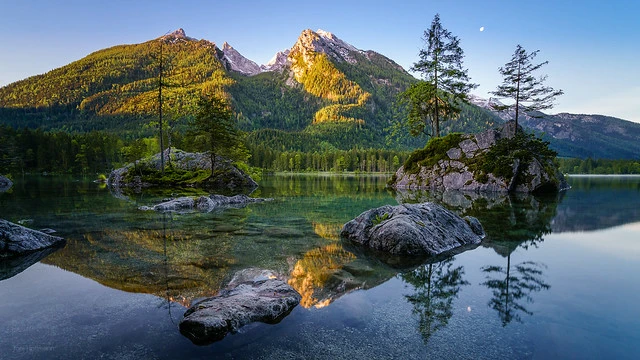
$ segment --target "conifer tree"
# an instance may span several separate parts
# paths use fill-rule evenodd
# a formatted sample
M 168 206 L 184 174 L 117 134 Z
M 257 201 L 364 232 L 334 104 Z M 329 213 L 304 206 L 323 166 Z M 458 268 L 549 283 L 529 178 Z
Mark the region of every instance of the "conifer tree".
M 412 100 L 409 104 L 410 108 L 418 106 L 424 115 L 424 130 L 429 124 L 433 129 L 432 136 L 440 137 L 440 122 L 454 117 L 460 113 L 460 102 L 468 102 L 468 92 L 479 85 L 471 83 L 467 70 L 463 68 L 462 62 L 464 55 L 458 38 L 442 27 L 439 15 L 436 14 L 429 29 L 424 32 L 424 40 L 427 46 L 419 52 L 420 60 L 414 64 L 412 70 L 423 73 L 424 81 L 430 86 L 419 86 L 408 88 L 410 99 L 422 98 L 426 100 L 417 105 Z
M 216 95 L 201 97 L 193 124 L 193 128 L 196 134 L 198 147 L 208 152 L 211 160 L 211 178 L 215 176 L 216 157 L 219 155 L 224 155 L 234 160 L 244 161 L 250 156 L 244 144 L 244 134 L 236 128 L 232 111 L 230 106 L 225 99 Z
M 508 98 L 515 101 L 512 105 L 494 105 L 494 110 L 503 111 L 513 108 L 515 109 L 515 114 L 516 132 L 518 128 L 518 120 L 520 108 L 526 112 L 548 109 L 552 108 L 555 97 L 563 94 L 563 90 L 554 90 L 552 87 L 542 86 L 548 77 L 545 75 L 535 78 L 534 73 L 549 62 L 547 61 L 537 64 L 532 63 L 533 59 L 538 55 L 539 49 L 528 54 L 521 45 L 517 45 L 516 49 L 511 59 L 504 67 L 500 67 L 499 71 L 503 78 L 503 82 L 492 94 L 499 98 Z

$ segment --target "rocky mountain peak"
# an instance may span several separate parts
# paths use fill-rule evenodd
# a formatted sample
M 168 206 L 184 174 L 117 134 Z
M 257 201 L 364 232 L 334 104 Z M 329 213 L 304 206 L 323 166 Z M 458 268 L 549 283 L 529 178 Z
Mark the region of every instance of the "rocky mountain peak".
M 352 53 L 353 52 L 362 52 L 353 46 L 341 40 L 332 33 L 322 30 L 315 32 L 309 29 L 305 29 L 301 34 L 291 51 L 292 54 L 296 54 L 300 53 L 304 55 L 309 52 L 323 53 L 331 57 L 337 61 L 346 61 L 352 64 L 358 63 Z
M 169 36 L 178 37 L 187 38 L 185 31 L 181 28 L 180 28 L 169 34 Z
M 288 59 L 288 55 L 290 54 L 290 49 L 285 49 L 287 50 L 277 52 L 267 64 L 261 66 L 262 71 L 280 71 L 284 69 L 290 63 Z
M 231 45 L 224 41 L 222 48 L 223 56 L 221 60 L 229 70 L 241 73 L 241 74 L 250 76 L 255 75 L 263 71 L 259 65 L 243 56 L 235 49 Z

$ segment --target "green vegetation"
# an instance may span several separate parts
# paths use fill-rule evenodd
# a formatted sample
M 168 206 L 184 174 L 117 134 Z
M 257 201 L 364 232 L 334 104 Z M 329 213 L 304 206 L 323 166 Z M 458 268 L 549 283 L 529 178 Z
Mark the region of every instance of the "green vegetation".
M 442 137 L 432 138 L 424 148 L 414 151 L 404 163 L 404 171 L 408 174 L 416 174 L 420 171 L 420 167 L 431 168 L 441 160 L 448 158 L 446 153 L 450 148 L 455 147 L 463 140 L 463 134 L 459 133 L 452 133 Z
M 459 103 L 468 101 L 467 96 L 469 91 L 479 85 L 470 83 L 467 70 L 463 68 L 462 63 L 464 53 L 459 44 L 459 39 L 443 28 L 438 14 L 436 14 L 429 29 L 424 32 L 424 40 L 427 46 L 419 52 L 420 60 L 414 64 L 413 70 L 422 73 L 425 79 L 424 81 L 411 87 L 400 96 L 400 101 L 405 103 L 410 108 L 408 121 L 413 124 L 411 134 L 415 136 L 416 131 L 427 133 L 431 136 L 440 137 L 440 122 L 449 119 L 455 118 L 460 112 Z M 416 126 L 421 120 L 425 124 L 421 126 Z
M 142 165 L 138 166 L 136 170 L 128 172 L 124 178 L 124 182 L 129 183 L 134 182 L 134 178 L 139 176 L 142 183 L 146 183 L 158 185 L 186 186 L 200 183 L 207 179 L 212 174 L 207 170 L 200 169 L 202 170 L 191 171 L 180 169 L 170 166 L 166 167 L 163 173 L 158 168 L 150 166 L 146 163 Z
M 194 144 L 201 150 L 206 152 L 210 155 L 211 167 L 211 177 L 214 178 L 214 170 L 216 166 L 216 156 L 222 156 L 237 161 L 246 161 L 249 156 L 248 152 L 244 144 L 244 134 L 237 129 L 233 116 L 232 110 L 226 100 L 216 95 L 211 95 L 200 99 L 194 120 L 192 130 L 195 136 L 195 140 Z
M 548 147 L 549 143 L 537 137 L 533 134 L 519 132 L 512 138 L 501 138 L 481 156 L 476 156 L 468 159 L 463 152 L 458 160 L 467 166 L 474 174 L 477 181 L 485 184 L 488 180 L 488 173 L 509 180 L 513 174 L 513 167 L 516 160 L 520 161 L 520 169 L 526 169 L 535 157 L 545 167 L 555 166 L 554 160 L 558 154 Z M 447 151 L 456 146 L 465 139 L 465 135 L 460 133 L 453 133 L 439 138 L 432 138 L 425 148 L 413 151 L 404 163 L 404 171 L 408 174 L 418 174 L 422 166 L 429 169 L 440 161 L 448 159 Z M 519 171 L 516 182 L 527 180 L 522 178 L 524 171 Z M 548 173 L 554 173 L 553 169 L 547 168 Z
M 598 159 L 592 159 L 558 158 L 557 161 L 558 162 L 560 171 L 566 174 L 617 174 L 621 175 L 630 174 L 640 174 L 640 160 L 620 160 Z
M 390 218 L 390 214 L 388 213 L 384 213 L 382 216 L 378 215 L 376 215 L 374 219 L 372 221 L 373 226 L 375 226 Z
M 545 167 L 553 166 L 557 153 L 548 147 L 549 143 L 533 135 L 520 131 L 512 138 L 504 138 L 500 139 L 483 155 L 474 160 L 469 167 L 474 173 L 477 181 L 486 182 L 486 176 L 490 173 L 505 179 L 511 179 L 514 170 L 513 167 L 516 160 L 520 161 L 520 168 L 516 180 L 517 183 L 524 182 L 522 169 L 527 169 L 532 160 L 535 158 Z M 556 173 L 551 169 L 546 169 L 549 174 Z
M 141 126 L 158 115 L 158 85 L 160 44 L 164 45 L 163 83 L 167 85 L 163 90 L 163 106 L 168 115 L 188 113 L 195 104 L 201 93 L 223 89 L 234 81 L 227 76 L 217 56 L 217 50 L 213 43 L 206 41 L 197 41 L 184 38 L 166 37 L 134 45 L 122 45 L 98 51 L 70 64 L 43 74 L 10 84 L 0 89 L 0 119 L 11 126 L 50 129 L 61 129 L 66 131 L 123 130 L 139 133 Z

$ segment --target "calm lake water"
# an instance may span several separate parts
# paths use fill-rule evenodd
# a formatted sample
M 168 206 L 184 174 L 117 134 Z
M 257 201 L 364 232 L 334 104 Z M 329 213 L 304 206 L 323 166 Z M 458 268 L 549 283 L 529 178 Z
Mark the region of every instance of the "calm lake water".
M 32 267 L 0 264 L 0 353 L 1 359 L 127 359 L 222 358 L 321 359 L 413 359 L 436 358 L 467 359 L 638 359 L 640 349 L 640 177 L 570 177 L 571 190 L 558 196 L 537 198 L 529 196 L 482 196 L 456 193 L 392 192 L 385 189 L 385 177 L 295 176 L 267 176 L 252 196 L 271 197 L 276 200 L 212 213 L 159 213 L 138 211 L 137 206 L 153 204 L 167 194 L 115 194 L 91 181 L 54 177 L 19 178 L 11 192 L 0 194 L 0 217 L 37 229 L 50 228 L 68 240 L 65 247 L 51 254 L 43 253 L 31 258 Z M 477 216 L 489 236 L 480 246 L 452 256 L 435 259 L 382 258 L 339 240 L 341 225 L 366 210 L 380 205 L 434 200 L 463 215 Z M 252 324 L 216 343 L 199 347 L 180 334 L 177 326 L 187 306 L 204 297 L 215 295 L 236 271 L 250 267 L 273 269 L 302 295 L 302 303 L 277 325 Z

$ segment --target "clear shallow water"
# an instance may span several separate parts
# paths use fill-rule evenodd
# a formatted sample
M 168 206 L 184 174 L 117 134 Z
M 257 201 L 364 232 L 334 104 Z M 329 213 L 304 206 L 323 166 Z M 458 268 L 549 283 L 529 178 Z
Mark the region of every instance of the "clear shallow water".
M 573 189 L 558 197 L 465 197 L 460 194 L 409 193 L 395 194 L 384 190 L 384 178 L 368 176 L 359 177 L 267 177 L 255 196 L 274 197 L 274 201 L 216 213 L 164 214 L 137 211 L 137 206 L 155 202 L 160 195 L 133 195 L 128 198 L 112 196 L 108 190 L 90 182 L 56 178 L 28 178 L 9 193 L 0 194 L 0 217 L 16 222 L 26 219 L 32 228 L 52 228 L 68 240 L 67 246 L 14 276 L 0 281 L 0 352 L 2 359 L 61 358 L 338 358 L 381 358 L 636 358 L 640 351 L 640 238 L 640 178 L 570 178 Z M 481 246 L 448 258 L 415 262 L 380 258 L 341 242 L 337 235 L 342 224 L 367 209 L 380 205 L 435 200 L 462 214 L 477 215 L 490 235 Z M 303 295 L 303 302 L 278 325 L 252 324 L 217 343 L 197 347 L 179 333 L 177 325 L 186 307 L 199 298 L 215 294 L 237 270 L 253 266 L 274 269 Z

